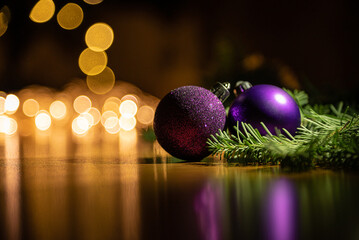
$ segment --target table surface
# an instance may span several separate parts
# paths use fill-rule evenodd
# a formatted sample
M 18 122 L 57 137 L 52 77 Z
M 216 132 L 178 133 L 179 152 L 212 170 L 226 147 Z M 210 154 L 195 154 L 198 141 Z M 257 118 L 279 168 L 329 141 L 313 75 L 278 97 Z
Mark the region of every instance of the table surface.
M 122 133 L 118 136 L 109 136 L 99 142 L 73 138 L 57 133 L 55 137 L 38 135 L 34 137 L 7 136 L 0 139 L 0 239 L 177 239 L 274 239 L 278 240 L 293 239 L 359 239 L 359 175 L 355 173 L 319 169 L 301 173 L 285 173 L 278 166 L 256 167 L 241 167 L 231 166 L 210 158 L 203 162 L 195 163 L 178 162 L 164 153 L 156 144 L 143 141 L 139 138 L 137 133 Z

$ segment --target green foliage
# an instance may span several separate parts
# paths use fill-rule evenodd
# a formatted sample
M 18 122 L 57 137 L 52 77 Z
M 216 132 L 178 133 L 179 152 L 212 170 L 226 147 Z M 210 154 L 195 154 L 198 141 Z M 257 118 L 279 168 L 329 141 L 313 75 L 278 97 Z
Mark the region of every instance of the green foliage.
M 318 166 L 329 168 L 342 168 L 359 169 L 359 119 L 358 114 L 347 107 L 344 109 L 343 103 L 339 103 L 337 107 L 330 105 L 322 105 L 310 106 L 308 103 L 308 97 L 306 93 L 302 91 L 292 91 L 286 90 L 296 101 L 300 109 L 302 118 L 302 124 L 298 129 L 297 134 L 293 137 L 288 131 L 284 129 L 276 135 L 272 135 L 266 127 L 264 123 L 260 123 L 266 129 L 267 135 L 263 136 L 249 124 L 245 123 L 241 123 L 243 131 L 236 127 L 237 135 L 229 135 L 227 131 L 222 131 L 208 139 L 209 150 L 214 154 L 224 158 L 229 162 L 239 163 L 245 165 L 279 164 L 283 167 L 293 170 L 303 170 Z

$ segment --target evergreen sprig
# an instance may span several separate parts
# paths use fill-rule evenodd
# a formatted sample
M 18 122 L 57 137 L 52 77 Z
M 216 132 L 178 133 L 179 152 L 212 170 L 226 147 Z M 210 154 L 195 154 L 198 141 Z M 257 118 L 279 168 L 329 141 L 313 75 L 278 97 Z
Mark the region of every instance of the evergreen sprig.
M 347 106 L 343 112 L 344 107 L 343 103 L 339 103 L 337 107 L 330 105 L 320 105 L 310 106 L 308 103 L 308 95 L 302 91 L 290 91 L 285 89 L 295 100 L 300 108 L 302 119 L 302 123 L 294 137 L 285 129 L 275 135 L 271 134 L 263 122 L 261 124 L 266 131 L 268 135 L 262 136 L 257 129 L 246 123 L 240 123 L 243 131 L 236 127 L 236 135 L 230 134 L 226 131 L 222 131 L 208 139 L 208 146 L 213 155 L 218 155 L 224 158 L 229 162 L 233 162 L 248 165 L 279 164 L 283 167 L 295 170 L 307 169 L 316 166 L 335 168 L 359 168 L 359 115 Z

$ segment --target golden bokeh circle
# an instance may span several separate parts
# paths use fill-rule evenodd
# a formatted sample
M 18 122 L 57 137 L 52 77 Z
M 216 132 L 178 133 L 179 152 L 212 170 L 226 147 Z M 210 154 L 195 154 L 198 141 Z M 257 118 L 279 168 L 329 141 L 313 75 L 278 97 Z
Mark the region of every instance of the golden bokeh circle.
M 39 0 L 32 9 L 29 16 L 31 20 L 37 23 L 43 23 L 48 21 L 51 19 L 55 12 L 55 5 L 53 1 L 51 0 Z
M 74 3 L 68 3 L 58 12 L 57 17 L 57 21 L 60 26 L 64 29 L 69 30 L 75 29 L 76 28 L 82 23 L 84 14 L 82 8 L 78 5 Z
M 104 94 L 110 91 L 114 87 L 115 81 L 115 76 L 112 70 L 108 67 L 106 67 L 100 74 L 93 76 L 87 76 L 87 85 L 90 90 L 94 93 L 99 94 Z
M 87 31 L 85 37 L 85 41 L 88 47 L 94 51 L 104 51 L 108 49 L 112 44 L 114 39 L 114 34 L 112 29 L 108 24 L 102 23 L 96 23 L 91 26 Z
M 79 66 L 82 72 L 86 74 L 91 76 L 99 74 L 106 68 L 107 62 L 108 60 L 107 55 L 104 51 L 98 52 L 94 51 L 89 48 L 86 48 L 80 55 L 78 60 Z
M 34 99 L 27 99 L 23 104 L 23 111 L 26 116 L 31 117 L 35 116 L 38 112 L 40 108 L 39 103 Z
M 103 0 L 84 0 L 84 2 L 88 3 L 86 4 L 95 5 L 101 3 Z

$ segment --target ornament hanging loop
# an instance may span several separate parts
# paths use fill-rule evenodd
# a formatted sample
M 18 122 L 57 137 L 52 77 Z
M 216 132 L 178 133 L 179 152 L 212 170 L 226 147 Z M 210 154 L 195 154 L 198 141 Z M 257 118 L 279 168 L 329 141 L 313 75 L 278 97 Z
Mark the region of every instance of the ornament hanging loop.
M 225 82 L 221 83 L 219 82 L 214 85 L 214 86 L 210 91 L 217 96 L 219 100 L 223 103 L 229 96 L 230 94 L 229 90 L 230 88 L 230 84 L 229 82 Z
M 252 87 L 252 84 L 250 82 L 246 81 L 238 81 L 235 86 L 234 90 L 234 94 L 237 96 L 241 93 L 245 92 L 247 90 Z

